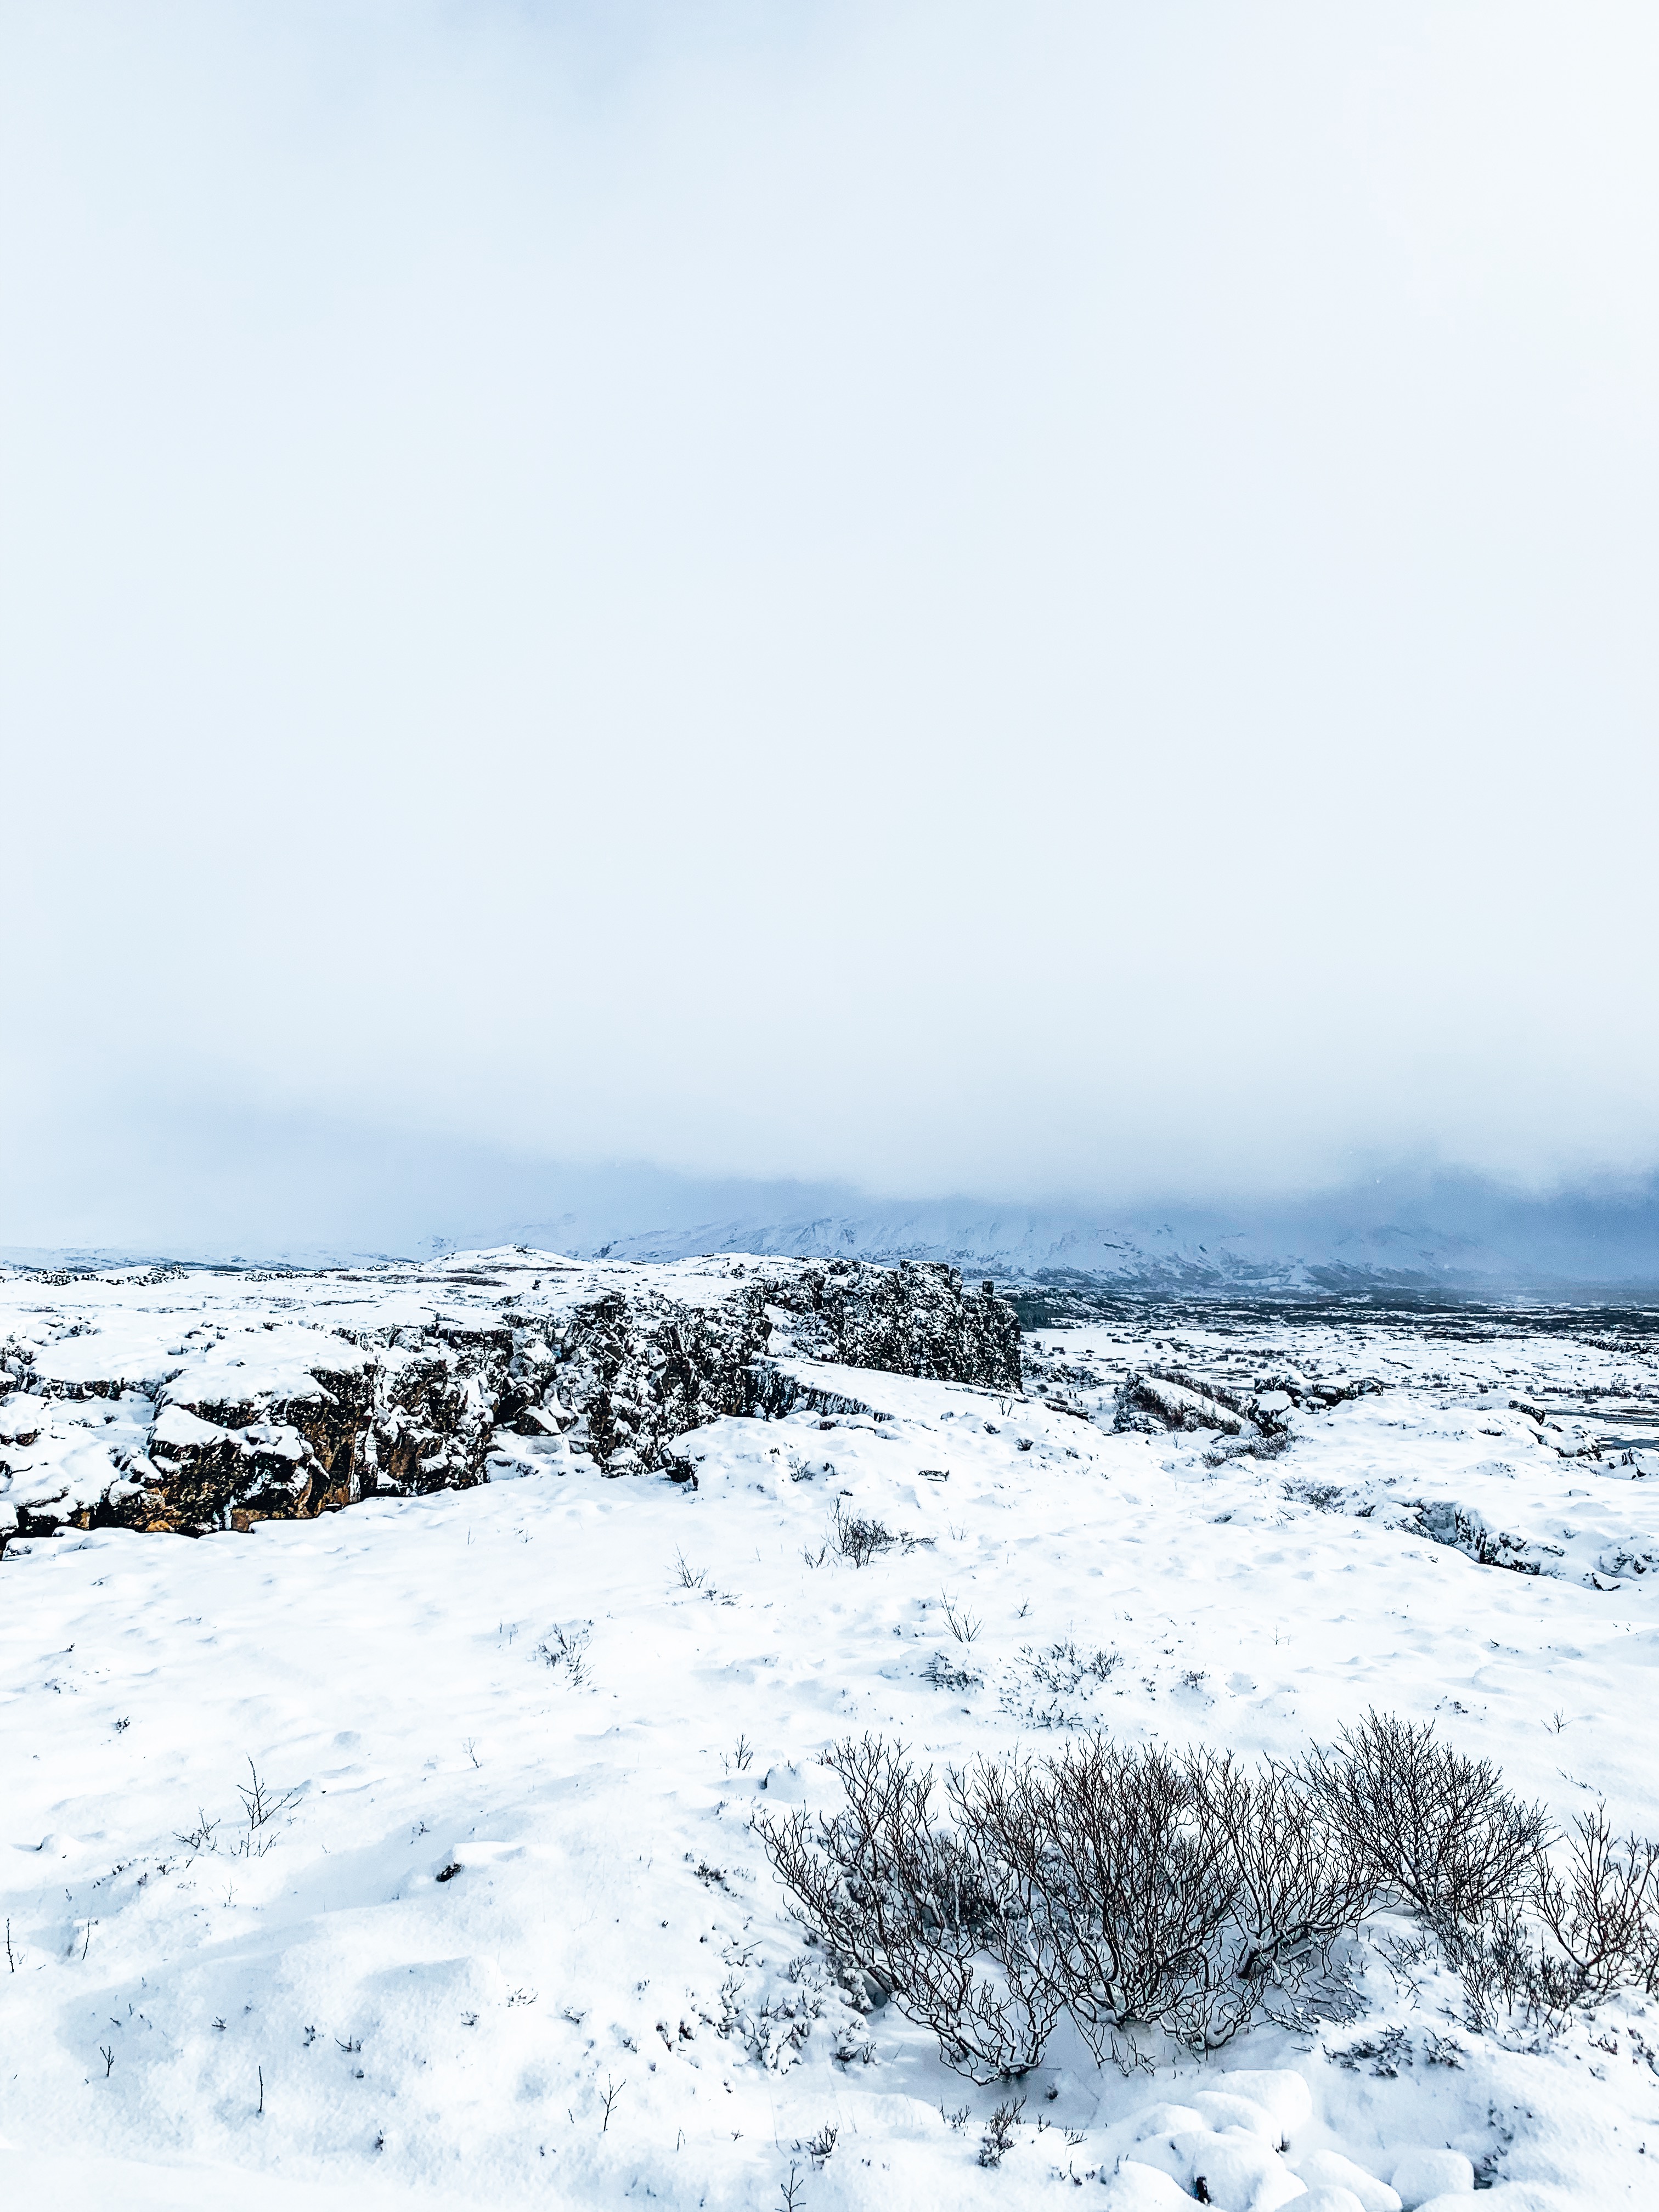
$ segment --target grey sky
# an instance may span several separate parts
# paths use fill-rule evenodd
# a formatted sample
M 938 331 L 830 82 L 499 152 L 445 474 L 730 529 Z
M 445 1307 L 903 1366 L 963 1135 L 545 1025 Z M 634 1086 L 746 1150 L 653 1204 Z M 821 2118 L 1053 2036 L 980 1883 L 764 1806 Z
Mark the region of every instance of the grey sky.
M 1103 1201 L 1308 1189 L 1403 1156 L 1534 1182 L 1659 1164 L 1653 904 L 1659 17 L 1599 4 L 673 6 L 6 4 L 0 11 L 0 667 L 5 735 L 3 1206 L 14 1243 L 94 1235 L 85 1202 L 118 1161 L 161 1215 L 196 1141 L 255 1172 L 270 1118 L 424 1157 L 653 1162 L 667 1170 Z

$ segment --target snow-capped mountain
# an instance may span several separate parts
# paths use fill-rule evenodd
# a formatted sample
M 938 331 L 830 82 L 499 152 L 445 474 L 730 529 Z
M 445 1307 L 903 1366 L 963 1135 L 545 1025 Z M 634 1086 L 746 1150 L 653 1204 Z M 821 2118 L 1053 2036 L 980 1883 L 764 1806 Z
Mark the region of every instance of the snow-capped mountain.
M 1369 1206 L 1349 1197 L 1249 1216 L 1187 1210 L 1111 1217 L 1066 1209 L 988 1205 L 967 1200 L 877 1206 L 781 1220 L 738 1217 L 606 1239 L 581 1249 L 608 1256 L 653 1261 L 725 1251 L 796 1256 L 936 1261 L 1010 1281 L 1085 1280 L 1103 1289 L 1196 1295 L 1268 1293 L 1317 1295 L 1370 1290 L 1482 1297 L 1650 1288 L 1659 1281 L 1659 1242 L 1650 1204 L 1602 1208 L 1592 1201 L 1503 1201 L 1481 1190 L 1443 1192 L 1428 1203 L 1380 1190 Z

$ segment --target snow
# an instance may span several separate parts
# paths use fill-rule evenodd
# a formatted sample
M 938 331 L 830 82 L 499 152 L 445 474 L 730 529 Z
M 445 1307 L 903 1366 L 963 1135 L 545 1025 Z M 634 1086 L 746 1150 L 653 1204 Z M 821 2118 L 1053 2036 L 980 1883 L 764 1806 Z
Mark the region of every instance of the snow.
M 1453 2149 L 1419 2148 L 1408 2151 L 1396 2162 L 1389 2180 L 1406 2212 L 1417 2212 L 1417 2209 L 1440 2197 L 1473 2195 L 1474 2189 L 1474 2166 L 1465 2155 Z
M 1361 2212 L 1401 2212 L 1401 2200 L 1391 2185 L 1371 2174 L 1336 2152 L 1328 2149 L 1314 2149 L 1291 2160 L 1291 2166 L 1310 2191 L 1318 2189 L 1346 2191 L 1361 2207 Z
M 1024 1395 L 787 1361 L 819 1398 L 777 1421 L 725 1418 L 678 1440 L 694 1481 L 604 1478 L 560 1438 L 498 1435 L 489 1483 L 189 1540 L 97 1528 L 11 1543 L 0 1564 L 0 1897 L 14 1969 L 0 1976 L 0 2199 L 21 2207 L 273 2204 L 779 2206 L 793 2171 L 799 2206 L 1022 2207 L 1073 2184 L 1110 2208 L 1191 2204 L 1195 2176 L 1236 2212 L 1477 2203 L 1504 2212 L 1654 2203 L 1659 2145 L 1659 2005 L 1626 1995 L 1550 2034 L 1471 2032 L 1444 1973 L 1396 1979 L 1375 1942 L 1352 1947 L 1341 2008 L 1283 2008 L 1205 2064 L 1158 2047 L 1154 2074 L 1101 2069 L 1066 2032 L 1025 2081 L 981 2091 L 941 2067 L 929 2036 L 840 1982 L 791 1917 L 750 1820 L 768 1804 L 832 1802 L 819 1753 L 848 1731 L 883 1730 L 939 1765 L 1085 1729 L 1285 1757 L 1376 1705 L 1427 1719 L 1564 1819 L 1603 1798 L 1616 1825 L 1659 1833 L 1653 1739 L 1659 1486 L 1639 1436 L 1659 1398 L 1652 1353 L 1636 1324 L 1425 1324 L 1379 1316 L 1177 1316 L 1151 1308 L 1032 1340 Z M 0 1407 L 11 1485 L 88 1489 L 118 1437 L 203 1404 L 295 1384 L 319 1335 L 451 1316 L 483 1326 L 495 1298 L 460 1263 L 393 1275 L 0 1283 L 0 1323 L 54 1387 L 115 1376 L 116 1396 L 13 1393 Z M 1279 1456 L 1218 1429 L 1113 1432 L 1118 1384 L 1158 1364 L 1260 1396 L 1294 1378 Z M 898 1540 L 857 1568 L 834 1547 L 836 1510 L 879 1520 Z M 1000 2164 L 980 2163 L 987 2123 L 1005 2095 L 1024 2100 Z M 672 1295 L 719 1297 L 726 1267 L 684 1261 Z M 548 1285 L 574 1299 L 605 1273 L 584 1266 Z

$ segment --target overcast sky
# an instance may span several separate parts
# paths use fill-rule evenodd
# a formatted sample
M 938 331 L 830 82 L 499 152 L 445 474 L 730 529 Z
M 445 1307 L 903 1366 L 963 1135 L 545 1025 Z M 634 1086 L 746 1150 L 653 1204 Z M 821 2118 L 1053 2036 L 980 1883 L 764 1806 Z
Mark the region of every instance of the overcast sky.
M 1649 5 L 1181 3 L 562 5 L 509 0 L 0 0 L 0 649 L 4 1242 L 154 1232 L 246 1203 L 277 1123 L 296 1192 L 312 1142 L 346 1233 L 352 1158 L 648 1164 L 678 1173 L 1103 1202 L 1308 1190 L 1409 1157 L 1537 1184 L 1659 1164 L 1655 867 L 1659 519 L 1659 15 Z

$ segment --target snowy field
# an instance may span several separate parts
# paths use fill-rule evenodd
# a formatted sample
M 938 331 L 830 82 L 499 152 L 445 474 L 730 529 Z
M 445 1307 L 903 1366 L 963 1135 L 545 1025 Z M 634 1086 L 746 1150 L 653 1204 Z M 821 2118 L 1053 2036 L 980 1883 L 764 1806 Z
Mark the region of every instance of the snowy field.
M 757 1809 L 831 1802 L 821 1752 L 851 1732 L 896 1736 L 936 1766 L 1086 1731 L 1291 1757 L 1375 1706 L 1436 1724 L 1563 1820 L 1601 1801 L 1618 1826 L 1659 1835 L 1659 1373 L 1640 1325 L 1297 1318 L 1253 1312 L 1200 1323 L 1166 1313 L 1032 1334 L 1024 1395 L 816 1365 L 817 1388 L 865 1411 L 718 1419 L 679 1441 L 696 1480 L 607 1477 L 563 1436 L 497 1435 L 485 1483 L 185 1539 L 101 1527 L 13 1540 L 0 1566 L 0 2202 L 16 2208 L 454 2205 L 1015 2208 L 1066 2197 L 1120 2208 L 1189 2203 L 1196 2170 L 1232 2212 L 1477 2203 L 1510 2211 L 1659 2203 L 1659 2002 L 1626 1994 L 1548 2033 L 1521 2019 L 1474 2032 L 1449 1975 L 1386 1960 L 1385 1929 L 1346 1948 L 1340 1988 L 1268 2018 L 1203 2063 L 1154 2044 L 1141 2070 L 1101 2068 L 1063 2027 L 1041 2068 L 1012 2087 L 978 2087 L 942 2066 L 931 2035 L 835 1974 L 793 1917 L 751 1822 Z M 294 1289 L 223 1277 L 55 1288 L 8 1277 L 1 1321 L 66 1375 L 93 1338 L 125 1330 L 137 1406 L 150 1343 L 171 1356 L 199 1328 L 223 1359 L 228 1316 Z M 1219 1429 L 1114 1429 L 1121 1383 L 1152 1367 L 1270 1397 L 1291 1442 L 1267 1457 Z M 0 1405 L 13 1494 L 137 1418 L 125 1399 L 40 1395 Z M 837 1546 L 837 1516 L 877 1522 L 896 1539 L 859 1565 Z M 991 2114 L 1012 2097 L 1021 2108 L 987 2163 Z

